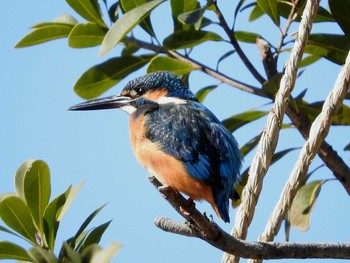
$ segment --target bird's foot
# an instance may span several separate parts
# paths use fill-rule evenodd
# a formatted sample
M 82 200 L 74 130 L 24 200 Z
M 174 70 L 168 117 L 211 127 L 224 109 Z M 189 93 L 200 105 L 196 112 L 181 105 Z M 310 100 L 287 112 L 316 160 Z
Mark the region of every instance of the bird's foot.
M 180 206 L 180 211 L 186 216 L 190 216 L 193 212 L 195 208 L 195 203 L 193 199 L 192 198 L 188 198 L 184 204 Z
M 180 193 L 176 191 L 170 187 L 166 185 L 163 185 L 158 187 L 158 191 L 160 192 L 165 199 L 167 199 L 170 194 L 174 194 L 176 196 L 180 195 L 178 194 Z

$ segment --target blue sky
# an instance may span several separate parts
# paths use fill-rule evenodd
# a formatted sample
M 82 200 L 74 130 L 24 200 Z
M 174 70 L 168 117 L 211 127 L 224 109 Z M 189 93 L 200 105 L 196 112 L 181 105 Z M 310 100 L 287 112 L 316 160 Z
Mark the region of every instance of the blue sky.
M 182 220 L 159 194 L 147 180 L 147 173 L 135 160 L 129 143 L 127 115 L 122 111 L 68 112 L 67 107 L 83 101 L 74 92 L 72 88 L 79 76 L 90 67 L 119 53 L 119 46 L 104 58 L 98 58 L 98 48 L 82 49 L 70 49 L 65 39 L 23 49 L 14 49 L 14 45 L 28 32 L 32 24 L 42 21 L 51 21 L 62 13 L 74 14 L 80 22 L 84 20 L 77 16 L 64 1 L 25 1 L 13 0 L 0 2 L 0 13 L 2 20 L 0 27 L 1 76 L 0 121 L 2 125 L 0 132 L 0 192 L 10 192 L 14 190 L 13 175 L 22 162 L 28 159 L 44 159 L 50 167 L 53 187 L 52 198 L 62 192 L 71 184 L 76 185 L 82 181 L 87 180 L 61 225 L 58 238 L 59 242 L 69 238 L 77 229 L 88 214 L 104 203 L 109 202 L 94 222 L 95 226 L 113 218 L 113 220 L 102 241 L 103 247 L 115 240 L 121 242 L 122 248 L 112 262 L 219 262 L 223 253 L 200 240 L 164 233 L 152 224 L 155 217 L 164 216 Z M 311 218 L 311 228 L 307 233 L 292 229 L 291 241 L 331 241 L 348 242 L 350 234 L 348 226 L 350 201 L 345 191 L 337 181 L 331 181 L 323 187 Z M 247 239 L 254 241 L 262 231 L 298 155 L 296 150 L 269 170 L 252 225 Z M 204 103 L 221 119 L 270 102 L 222 84 L 219 89 L 210 94 Z M 340 67 L 324 60 L 316 63 L 302 75 L 293 93 L 295 96 L 307 87 L 306 99 L 311 102 L 324 99 L 333 84 Z M 248 24 L 245 12 L 237 24 L 238 29 L 264 33 L 271 42 L 277 43 L 279 35 L 269 19 L 265 18 Z M 161 39 L 169 35 L 172 24 L 167 1 L 161 5 L 151 19 Z M 237 79 L 254 85 L 258 85 L 234 55 L 220 65 L 221 70 Z M 343 148 L 349 141 L 349 128 L 333 127 L 327 139 L 349 165 L 350 152 L 343 152 Z M 223 43 L 204 44 L 194 54 L 200 62 L 212 64 L 230 46 Z M 266 119 L 262 119 L 236 131 L 235 136 L 241 145 L 263 130 Z M 304 141 L 296 131 L 290 129 L 281 132 L 278 150 L 290 147 L 300 147 Z M 189 84 L 194 91 L 218 81 L 199 72 L 192 72 Z M 129 80 L 145 73 L 146 67 L 134 73 L 104 95 L 118 93 Z M 243 47 L 258 69 L 262 69 L 258 54 L 254 45 Z M 325 23 L 314 26 L 314 32 L 340 32 L 337 27 Z M 314 175 L 314 179 L 333 178 L 328 168 L 322 168 Z M 226 1 L 222 8 L 227 16 L 233 13 L 234 1 Z M 201 210 L 213 213 L 209 205 L 201 203 L 196 206 Z M 214 216 L 215 220 L 226 230 L 230 231 L 232 225 L 222 223 Z M 248 166 L 255 151 L 245 159 L 244 168 Z M 279 69 L 281 69 L 287 55 L 281 55 Z M 317 157 L 310 169 L 317 167 L 321 162 Z M 276 240 L 283 241 L 284 235 L 282 229 Z M 231 209 L 230 215 L 234 223 L 235 211 Z M 1 232 L 0 240 L 10 238 L 3 236 Z M 270 109 L 270 105 L 261 108 Z

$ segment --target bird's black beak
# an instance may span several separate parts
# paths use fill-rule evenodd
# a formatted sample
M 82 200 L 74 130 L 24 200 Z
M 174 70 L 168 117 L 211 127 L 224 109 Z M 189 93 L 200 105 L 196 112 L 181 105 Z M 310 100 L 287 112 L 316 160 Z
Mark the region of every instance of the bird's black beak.
M 126 97 L 118 95 L 109 96 L 109 97 L 94 99 L 72 106 L 68 110 L 76 111 L 95 110 L 109 109 L 118 108 L 125 106 L 130 105 L 130 102 L 133 101 L 130 97 Z

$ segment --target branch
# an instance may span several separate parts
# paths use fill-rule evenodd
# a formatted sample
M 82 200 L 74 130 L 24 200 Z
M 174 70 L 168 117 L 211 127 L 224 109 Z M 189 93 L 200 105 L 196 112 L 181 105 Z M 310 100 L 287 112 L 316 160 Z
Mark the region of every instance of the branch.
M 266 81 L 256 69 L 245 54 L 241 48 L 235 36 L 235 32 L 230 29 L 217 4 L 217 1 L 214 1 L 215 5 L 215 12 L 219 20 L 221 26 L 224 30 L 226 34 L 229 38 L 232 45 L 240 58 L 247 68 L 260 84 L 262 84 Z
M 160 192 L 164 197 L 176 210 L 179 214 L 189 221 L 185 223 L 176 222 L 167 218 L 155 218 L 155 225 L 165 231 L 190 237 L 196 237 L 201 239 L 221 250 L 233 255 L 245 258 L 264 259 L 299 258 L 323 258 L 346 259 L 350 259 L 350 244 L 344 243 L 303 243 L 281 242 L 249 242 L 237 239 L 225 232 L 216 224 L 212 221 L 208 220 L 208 218 L 193 207 L 188 215 L 183 214 L 183 205 L 187 205 L 188 201 L 180 194 L 170 190 L 163 191 L 165 188 L 155 177 L 151 176 L 149 178 L 151 182 Z

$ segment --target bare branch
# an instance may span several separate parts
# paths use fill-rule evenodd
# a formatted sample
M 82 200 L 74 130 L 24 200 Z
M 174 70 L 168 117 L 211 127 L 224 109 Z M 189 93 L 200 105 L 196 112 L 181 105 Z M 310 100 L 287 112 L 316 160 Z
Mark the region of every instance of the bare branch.
M 168 191 L 163 191 L 164 188 L 158 180 L 154 177 L 150 176 L 151 183 L 159 190 L 164 197 L 178 212 L 182 216 L 191 221 L 184 223 L 177 222 L 167 218 L 158 218 L 154 221 L 156 226 L 165 231 L 190 237 L 197 237 L 207 242 L 217 248 L 230 254 L 245 258 L 262 259 L 300 258 L 323 258 L 350 259 L 350 244 L 344 243 L 318 243 L 266 242 L 249 242 L 237 239 L 225 232 L 216 224 L 200 213 L 197 209 L 193 208 L 188 216 L 182 212 L 182 206 L 188 202 L 182 195 L 170 190 Z

